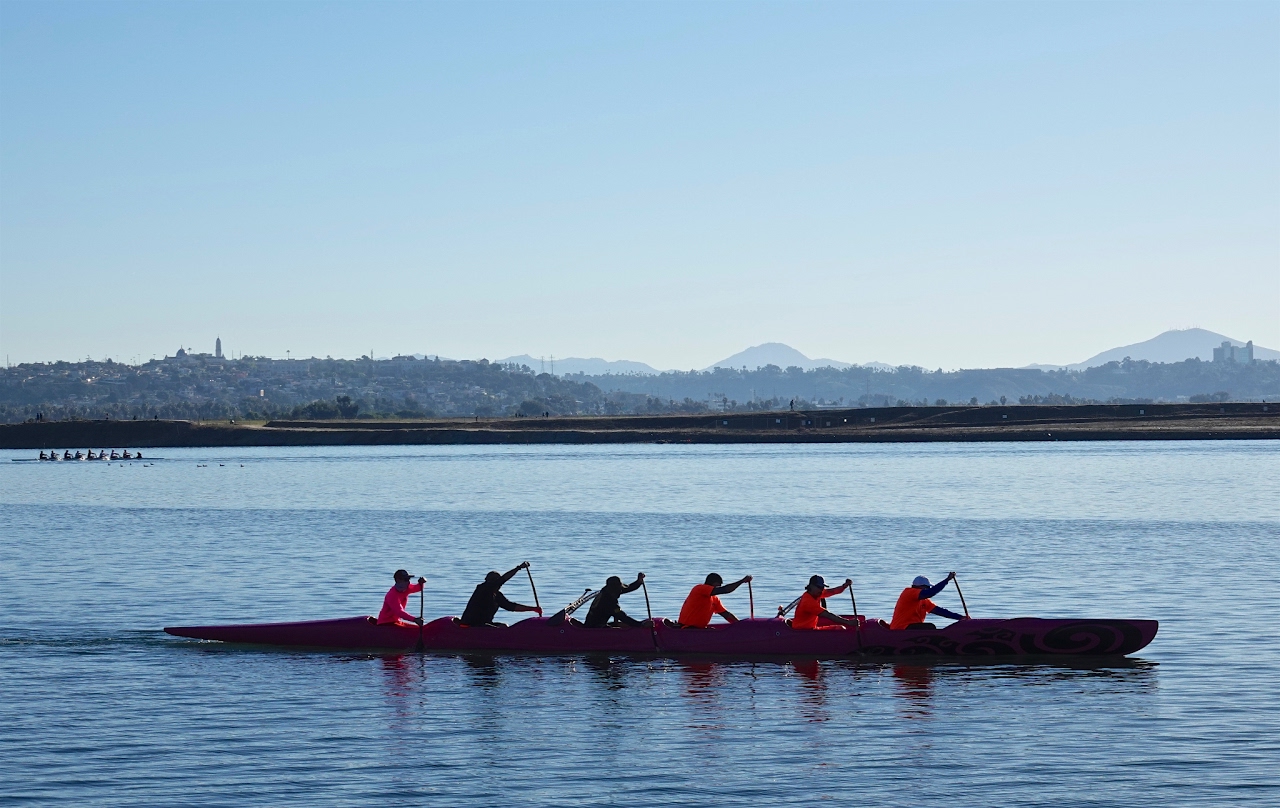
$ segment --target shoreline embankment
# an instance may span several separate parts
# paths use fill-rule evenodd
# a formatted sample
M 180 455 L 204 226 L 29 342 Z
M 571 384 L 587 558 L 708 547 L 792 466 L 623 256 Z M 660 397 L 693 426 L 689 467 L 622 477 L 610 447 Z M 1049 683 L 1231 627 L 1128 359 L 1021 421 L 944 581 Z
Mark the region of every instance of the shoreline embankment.
M 29 449 L 368 445 L 691 443 L 871 443 L 950 442 L 1280 439 L 1280 404 L 1269 403 L 891 407 L 799 411 L 645 416 L 588 416 L 390 420 L 273 421 L 249 425 L 226 422 L 81 420 L 0 425 L 0 449 Z

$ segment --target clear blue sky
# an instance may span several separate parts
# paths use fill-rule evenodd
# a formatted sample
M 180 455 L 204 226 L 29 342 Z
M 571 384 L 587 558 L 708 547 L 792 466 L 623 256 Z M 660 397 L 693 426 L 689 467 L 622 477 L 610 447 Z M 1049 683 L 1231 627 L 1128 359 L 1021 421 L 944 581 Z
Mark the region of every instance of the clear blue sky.
M 1193 324 L 1280 349 L 1280 3 L 460 3 L 10 2 L 0 3 L 0 350 L 13 361 L 164 355 L 183 345 L 276 356 L 418 353 L 497 358 L 519 353 L 631 358 L 662 367 L 700 367 L 752 344 L 782 340 L 812 356 L 953 368 L 1079 361 L 1101 350 Z

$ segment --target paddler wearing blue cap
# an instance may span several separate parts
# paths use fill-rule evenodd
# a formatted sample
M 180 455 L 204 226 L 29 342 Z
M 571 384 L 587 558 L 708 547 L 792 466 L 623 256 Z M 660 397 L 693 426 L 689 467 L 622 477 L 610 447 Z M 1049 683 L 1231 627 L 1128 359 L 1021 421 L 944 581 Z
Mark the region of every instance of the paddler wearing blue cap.
M 910 587 L 903 590 L 899 597 L 895 606 L 892 620 L 889 627 L 894 630 L 906 629 L 916 625 L 925 624 L 925 617 L 930 614 L 935 614 L 954 620 L 968 619 L 963 615 L 952 612 L 933 603 L 930 598 L 942 591 L 955 577 L 955 573 L 951 572 L 938 584 L 932 585 L 926 576 L 917 576 Z

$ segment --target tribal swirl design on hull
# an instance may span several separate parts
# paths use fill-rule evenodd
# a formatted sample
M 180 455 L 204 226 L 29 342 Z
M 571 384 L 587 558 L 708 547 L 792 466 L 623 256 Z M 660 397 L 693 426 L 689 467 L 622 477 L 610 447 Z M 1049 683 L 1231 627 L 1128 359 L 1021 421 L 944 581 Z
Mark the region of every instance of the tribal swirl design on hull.
M 946 631 L 895 631 L 892 643 L 869 643 L 861 649 L 861 654 L 875 656 L 969 656 L 1042 655 L 1125 655 L 1143 648 L 1154 638 L 1155 623 L 1148 621 L 1100 620 L 1061 621 L 1024 618 L 974 628 L 968 632 Z M 1150 637 L 1138 623 L 1150 623 Z
M 1127 621 L 1113 620 L 1092 620 L 1075 622 L 1059 625 L 1042 634 L 1024 634 L 1019 638 L 1023 653 L 1072 654 L 1125 654 L 1134 652 L 1147 644 L 1137 626 Z

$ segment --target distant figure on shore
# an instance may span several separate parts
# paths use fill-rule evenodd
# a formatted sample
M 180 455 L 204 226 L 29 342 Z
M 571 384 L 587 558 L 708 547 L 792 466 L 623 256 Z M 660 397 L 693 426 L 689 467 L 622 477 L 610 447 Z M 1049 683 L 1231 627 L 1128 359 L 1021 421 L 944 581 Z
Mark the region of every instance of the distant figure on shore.
M 641 627 L 647 625 L 648 621 L 637 620 L 629 616 L 620 608 L 619 599 L 622 594 L 632 592 L 641 587 L 645 578 L 642 571 L 633 583 L 624 586 L 618 576 L 610 576 L 595 598 L 585 620 L 585 626 L 589 628 L 622 627 Z
M 789 404 L 789 409 L 792 411 L 796 410 L 795 409 L 795 401 L 796 400 L 792 399 Z
M 917 576 L 910 587 L 903 590 L 897 601 L 889 628 L 895 630 L 903 630 L 917 625 L 930 626 L 925 621 L 926 615 L 937 614 L 953 620 L 967 619 L 963 615 L 952 612 L 933 603 L 930 598 L 943 590 L 950 581 L 954 579 L 956 573 L 952 572 L 937 585 L 932 585 L 926 576 Z
M 506 627 L 505 624 L 493 622 L 499 609 L 515 612 L 537 612 L 538 616 L 542 616 L 541 608 L 512 602 L 501 593 L 500 588 L 522 569 L 529 567 L 527 560 L 504 574 L 492 571 L 487 574 L 485 580 L 476 587 L 459 621 L 466 626 L 475 627 Z
M 409 595 L 421 591 L 425 582 L 425 578 L 419 577 L 417 584 L 410 584 L 410 577 L 406 570 L 400 569 L 394 572 L 394 584 L 384 597 L 384 603 L 377 619 L 378 625 L 389 624 L 394 624 L 400 621 L 407 621 L 419 626 L 423 624 L 422 618 L 416 617 L 407 612 L 406 607 Z

